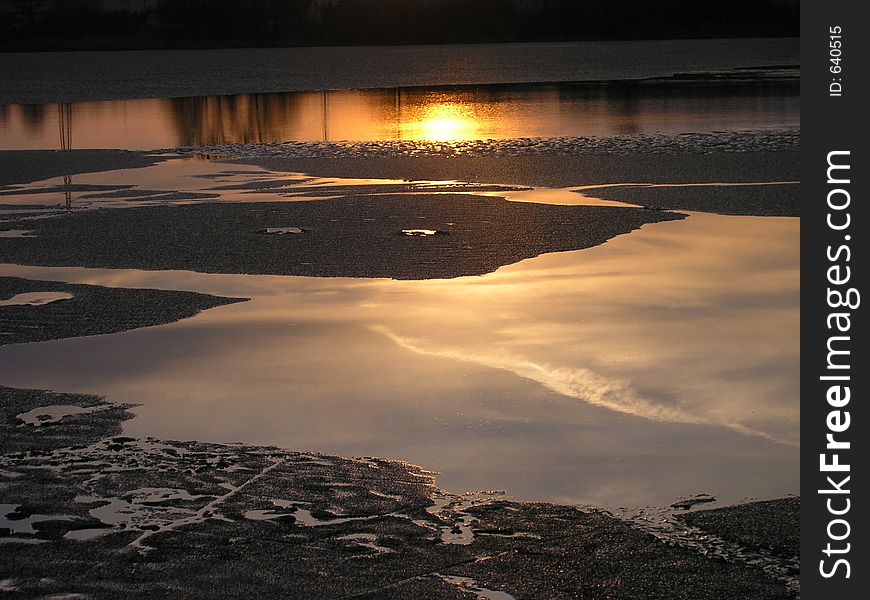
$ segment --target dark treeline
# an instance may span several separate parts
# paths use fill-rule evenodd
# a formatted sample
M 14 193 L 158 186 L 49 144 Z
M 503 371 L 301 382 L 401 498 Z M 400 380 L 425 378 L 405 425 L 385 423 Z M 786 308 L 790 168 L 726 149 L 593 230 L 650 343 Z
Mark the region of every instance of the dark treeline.
M 798 36 L 799 25 L 798 0 L 730 0 L 726 2 L 703 2 L 696 0 L 0 0 L 0 50 L 68 49 L 388 44 L 524 41 L 644 39 L 716 37 Z

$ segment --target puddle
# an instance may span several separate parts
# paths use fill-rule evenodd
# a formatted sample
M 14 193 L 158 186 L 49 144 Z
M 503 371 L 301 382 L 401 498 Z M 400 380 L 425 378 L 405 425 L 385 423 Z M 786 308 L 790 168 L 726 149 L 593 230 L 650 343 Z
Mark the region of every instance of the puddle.
M 0 300 L 0 306 L 42 306 L 54 302 L 71 299 L 74 297 L 72 294 L 64 292 L 30 292 L 18 294 L 8 299 Z
M 447 582 L 464 591 L 474 593 L 479 600 L 517 600 L 514 596 L 504 592 L 489 589 L 479 586 L 475 580 L 471 578 L 447 575 L 436 573 L 435 576 Z
M 412 181 L 390 179 L 313 177 L 302 173 L 273 171 L 258 167 L 225 163 L 194 155 L 185 157 L 173 156 L 150 167 L 80 174 L 69 177 L 58 177 L 16 186 L 0 191 L 0 202 L 14 207 L 0 211 L 8 217 L 3 221 L 19 223 L 32 219 L 56 218 L 66 213 L 56 209 L 77 210 L 187 204 L 198 202 L 238 202 L 315 201 L 346 196 L 413 194 L 439 195 L 458 194 L 497 197 L 514 202 L 529 202 L 547 204 L 622 207 L 638 207 L 642 205 L 594 197 L 596 190 L 612 188 L 634 189 L 726 187 L 747 188 L 762 186 L 795 186 L 797 181 L 754 182 L 644 183 L 613 183 L 554 188 L 533 188 L 452 180 Z M 300 227 L 274 227 L 259 232 L 266 234 L 303 234 Z M 431 229 L 408 229 L 401 232 L 410 236 L 429 236 L 450 233 Z M 29 237 L 29 231 L 25 229 L 0 231 L 0 239 Z
M 133 502 L 140 504 L 149 504 L 153 505 L 167 502 L 188 501 L 196 501 L 205 498 L 211 498 L 211 496 L 199 495 L 193 495 L 186 490 L 174 488 L 159 488 L 150 487 L 146 488 L 140 488 L 125 495 Z
M 514 186 L 462 182 L 412 181 L 385 179 L 347 178 L 321 178 L 293 172 L 272 171 L 254 166 L 236 165 L 194 156 L 190 157 L 172 157 L 148 167 L 79 174 L 66 177 L 57 177 L 16 186 L 0 191 L 0 206 L 10 205 L 0 213 L 23 220 L 27 218 L 48 218 L 64 215 L 56 209 L 76 210 L 102 208 L 127 208 L 154 205 L 173 205 L 197 202 L 237 202 L 314 201 L 350 195 L 426 193 L 431 194 L 455 193 L 462 194 L 496 194 L 500 191 L 516 190 Z M 18 235 L 0 235 L 0 237 L 22 237 Z
M 280 513 L 273 510 L 249 510 L 244 513 L 243 518 L 254 521 L 267 521 L 278 520 L 290 516 L 294 516 L 293 513 Z
M 374 490 L 369 490 L 369 493 L 372 495 L 383 498 L 396 501 L 400 501 L 404 498 L 402 496 L 384 493 Z
M 64 538 L 75 541 L 92 541 L 102 537 L 113 531 L 109 527 L 105 528 L 96 528 L 72 530 L 64 534 Z
M 273 228 L 267 228 L 258 232 L 262 234 L 273 235 L 299 234 L 304 233 L 303 229 L 296 227 L 275 227 Z
M 68 539 L 79 541 L 89 541 L 120 531 L 134 531 L 140 534 L 128 546 L 142 552 L 151 550 L 146 542 L 153 535 L 204 522 L 210 519 L 225 519 L 220 512 L 221 505 L 283 463 L 283 460 L 276 460 L 237 485 L 226 481 L 219 484 L 227 491 L 219 496 L 195 495 L 186 490 L 174 488 L 140 488 L 125 493 L 118 497 L 95 495 L 80 495 L 75 498 L 76 503 L 95 506 L 88 510 L 89 515 L 103 524 L 105 528 L 92 528 L 70 531 L 64 536 Z M 123 454 L 115 454 L 116 443 L 112 440 L 105 440 L 93 446 L 82 449 L 61 449 L 54 454 L 64 455 L 66 462 L 72 457 L 80 467 L 96 468 L 100 465 L 92 463 L 108 452 L 113 453 L 111 460 L 119 464 L 113 469 L 117 472 L 142 470 L 144 463 L 156 467 L 163 459 L 167 464 L 176 465 L 182 449 L 174 446 L 161 447 L 136 440 L 121 443 Z M 225 455 L 228 449 L 222 449 L 223 456 L 214 458 L 214 463 L 234 457 Z M 102 473 L 97 473 L 88 482 L 93 483 L 99 481 Z M 88 455 L 92 461 L 90 465 L 80 459 Z M 164 451 L 172 451 L 162 457 Z
M 434 504 L 427 508 L 427 512 L 445 525 L 436 528 L 429 521 L 417 520 L 412 521 L 419 526 L 438 531 L 441 542 L 449 544 L 470 545 L 475 539 L 474 526 L 478 523 L 477 519 L 466 511 L 470 508 L 489 503 L 494 498 L 504 497 L 504 491 L 479 491 L 455 495 L 436 494 L 433 498 Z
M 644 183 L 613 183 L 554 188 L 533 188 L 453 180 L 411 181 L 391 179 L 314 177 L 302 173 L 273 171 L 257 167 L 224 163 L 194 155 L 185 157 L 173 156 L 150 167 L 74 175 L 72 183 L 61 177 L 11 187 L 0 192 L 0 204 L 16 205 L 0 212 L 18 218 L 5 220 L 23 221 L 32 218 L 50 218 L 65 214 L 56 212 L 56 207 L 78 209 L 138 207 L 157 204 L 186 204 L 194 202 L 245 202 L 314 201 L 350 195 L 439 194 L 464 194 L 504 198 L 509 201 L 564 205 L 637 207 L 641 205 L 595 197 L 595 190 L 614 188 L 648 188 L 793 186 L 799 182 L 791 181 L 756 182 Z M 304 233 L 299 227 L 276 227 L 260 231 L 266 234 Z M 449 232 L 427 229 L 408 229 L 401 232 L 407 235 L 431 236 Z M 30 237 L 30 230 L 16 229 L 0 232 L 0 238 Z M 19 208 L 23 204 L 42 208 Z
M 24 413 L 17 415 L 16 418 L 26 424 L 38 427 L 44 425 L 58 422 L 68 416 L 86 414 L 99 411 L 107 408 L 106 404 L 93 407 L 84 407 L 69 405 L 56 405 L 52 406 L 40 407 Z
M 341 536 L 335 539 L 343 541 L 351 542 L 356 546 L 367 548 L 373 550 L 376 554 L 391 553 L 396 553 L 393 549 L 379 545 L 376 543 L 379 539 L 377 535 L 364 533 L 359 533 Z
M 31 535 L 36 533 L 36 529 L 33 527 L 36 523 L 55 521 L 71 521 L 72 517 L 60 515 L 47 515 L 22 513 L 23 507 L 17 504 L 12 504 L 0 503 L 0 535 Z
M 299 507 L 305 503 L 294 503 L 298 507 L 292 514 L 296 519 L 296 523 L 302 526 L 311 527 L 327 526 L 357 521 L 368 521 L 383 518 L 385 515 L 378 514 L 369 516 L 355 517 L 318 517 L 313 515 L 312 512 Z
M 514 202 L 528 202 L 557 205 L 580 206 L 640 207 L 638 205 L 616 201 L 596 198 L 592 193 L 588 194 L 584 192 L 607 186 L 577 186 L 579 187 L 555 188 L 536 188 L 525 190 L 509 190 L 501 192 L 482 192 L 482 195 L 501 197 Z
M 502 533 L 483 531 L 478 531 L 475 535 L 482 536 L 487 536 L 505 538 L 539 539 L 541 539 L 541 536 L 532 532 L 524 532 Z
M 429 236 L 444 235 L 448 235 L 448 232 L 444 231 L 435 230 L 427 229 L 404 229 L 401 233 L 407 236 L 424 237 Z
M 670 505 L 671 508 L 680 509 L 687 511 L 698 505 L 706 504 L 716 502 L 716 498 L 706 494 L 700 494 L 687 498 L 681 498 Z

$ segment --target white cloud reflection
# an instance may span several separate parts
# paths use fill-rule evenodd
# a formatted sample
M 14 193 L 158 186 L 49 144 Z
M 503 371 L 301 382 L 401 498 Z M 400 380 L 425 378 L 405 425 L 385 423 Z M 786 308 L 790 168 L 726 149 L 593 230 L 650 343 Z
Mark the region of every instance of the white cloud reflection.
M 678 407 L 658 404 L 641 396 L 628 381 L 606 377 L 585 368 L 554 367 L 546 364 L 539 364 L 528 359 L 504 354 L 472 354 L 458 348 L 444 348 L 438 349 L 422 347 L 418 342 L 397 335 L 382 326 L 375 326 L 371 329 L 385 335 L 401 347 L 419 354 L 465 361 L 496 369 L 508 371 L 518 376 L 538 383 L 561 395 L 611 410 L 651 420 L 681 423 L 725 426 L 743 434 L 761 437 L 775 443 L 797 446 L 796 442 L 779 438 L 736 422 L 717 422 L 713 419 L 696 414 Z

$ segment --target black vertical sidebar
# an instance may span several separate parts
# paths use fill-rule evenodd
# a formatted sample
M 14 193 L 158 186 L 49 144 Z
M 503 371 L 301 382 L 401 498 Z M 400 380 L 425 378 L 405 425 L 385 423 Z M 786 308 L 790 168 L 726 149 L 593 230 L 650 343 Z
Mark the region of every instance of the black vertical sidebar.
M 868 343 L 867 313 L 870 295 L 862 299 L 870 263 L 866 239 L 870 234 L 867 188 L 870 172 L 866 137 L 870 131 L 870 97 L 867 93 L 870 24 L 861 14 L 867 9 L 865 3 L 842 0 L 809 0 L 801 2 L 801 473 L 801 595 L 804 600 L 848 600 L 868 597 L 870 593 L 870 562 L 867 550 L 870 534 L 867 529 L 868 485 L 867 457 L 870 433 L 867 408 L 870 365 L 866 351 Z

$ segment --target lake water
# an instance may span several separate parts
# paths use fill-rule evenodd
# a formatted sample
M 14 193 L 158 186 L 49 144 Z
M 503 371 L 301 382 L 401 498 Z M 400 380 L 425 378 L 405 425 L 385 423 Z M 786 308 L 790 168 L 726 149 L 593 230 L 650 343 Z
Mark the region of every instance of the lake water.
M 677 73 L 721 71 L 735 68 L 798 65 L 801 57 L 798 38 L 779 38 L 773 39 L 681 40 L 606 42 L 497 44 L 329 48 L 331 47 L 168 51 L 27 53 L 0 53 L 0 104 L 36 104 L 142 98 L 166 98 L 253 93 L 483 84 L 608 81 L 670 76 Z
M 799 125 L 799 88 L 796 81 L 785 83 L 614 86 L 557 84 L 331 91 L 112 101 L 70 104 L 0 106 L 0 149 L 107 148 L 150 149 L 235 143 L 269 143 L 291 141 L 461 141 L 495 139 L 727 131 L 757 128 L 793 128 Z
M 141 403 L 124 429 L 132 435 L 221 442 L 240 441 L 351 455 L 375 455 L 410 461 L 441 472 L 440 484 L 454 491 L 498 488 L 522 498 L 608 506 L 666 505 L 682 494 L 711 493 L 726 502 L 748 497 L 775 497 L 798 491 L 798 295 L 798 220 L 694 215 L 686 221 L 652 225 L 591 250 L 541 256 L 482 277 L 420 282 L 213 275 L 186 273 L 2 267 L 1 274 L 134 287 L 160 287 L 253 297 L 253 302 L 215 309 L 176 324 L 126 333 L 2 348 L 0 374 L 5 385 L 108 395 L 110 401 Z
M 246 49 L 238 50 L 0 54 L 0 149 L 108 148 L 149 149 L 242 142 L 413 140 L 437 141 L 531 137 L 602 136 L 616 134 L 726 130 L 762 127 L 796 127 L 799 121 L 799 87 L 795 72 L 783 67 L 799 65 L 799 45 L 796 39 L 760 39 L 756 40 L 700 40 L 336 48 Z M 679 85 L 636 81 L 677 76 L 684 82 Z

